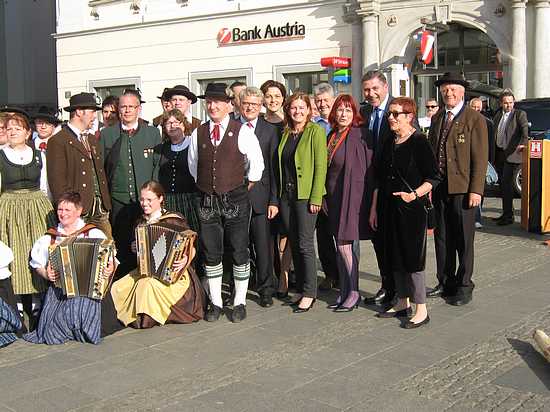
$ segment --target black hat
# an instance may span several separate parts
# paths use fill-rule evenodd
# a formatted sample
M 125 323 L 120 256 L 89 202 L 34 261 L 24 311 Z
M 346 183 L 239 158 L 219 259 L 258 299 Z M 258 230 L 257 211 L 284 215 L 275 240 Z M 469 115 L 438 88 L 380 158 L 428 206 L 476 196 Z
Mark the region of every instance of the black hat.
M 164 88 L 163 93 L 162 92 L 161 96 L 157 96 L 157 98 L 163 101 L 166 101 L 170 99 L 167 96 L 167 91 L 171 89 L 169 88 Z
M 36 113 L 33 114 L 32 117 L 33 120 L 41 119 L 45 120 L 50 123 L 56 125 L 62 123 L 62 119 L 61 121 L 57 116 L 59 111 L 57 110 L 53 110 L 45 106 L 41 106 Z
M 191 100 L 192 104 L 196 103 L 197 99 L 197 96 L 189 90 L 186 86 L 182 85 L 177 85 L 167 90 L 165 88 L 165 93 L 163 93 L 163 97 L 165 94 L 167 99 L 171 99 L 173 95 L 180 95 L 184 96 L 190 100 Z
M 204 95 L 197 96 L 202 99 L 211 98 L 225 100 L 230 101 L 232 96 L 227 93 L 228 86 L 224 83 L 209 83 L 206 88 Z
M 87 93 L 83 92 L 75 95 L 70 98 L 69 102 L 69 106 L 65 107 L 64 106 L 64 110 L 68 112 L 72 112 L 78 109 L 89 109 L 102 110 L 101 106 L 99 106 L 94 93 Z
M 20 108 L 17 107 L 4 105 L 5 106 L 0 106 L 0 112 L 5 113 L 16 113 L 20 114 L 24 116 L 28 119 L 30 118 L 29 114 L 24 110 Z
M 445 72 L 444 75 L 434 82 L 434 86 L 438 87 L 444 84 L 457 84 L 467 88 L 469 87 L 469 83 L 465 78 L 463 73 L 455 72 Z

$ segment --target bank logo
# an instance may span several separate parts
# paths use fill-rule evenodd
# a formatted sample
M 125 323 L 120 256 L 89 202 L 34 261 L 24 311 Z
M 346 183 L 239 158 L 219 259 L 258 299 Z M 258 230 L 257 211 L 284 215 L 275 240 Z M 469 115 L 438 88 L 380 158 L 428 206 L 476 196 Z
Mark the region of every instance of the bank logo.
M 230 29 L 224 27 L 218 31 L 217 38 L 219 47 L 236 45 L 280 41 L 297 40 L 305 38 L 305 25 L 294 22 L 294 25 L 288 22 L 284 25 L 279 26 L 268 24 L 264 27 L 255 25 L 253 28 L 244 28 L 234 27 Z
M 219 30 L 217 37 L 218 43 L 219 45 L 223 45 L 229 43 L 231 40 L 231 31 L 227 28 L 223 28 Z

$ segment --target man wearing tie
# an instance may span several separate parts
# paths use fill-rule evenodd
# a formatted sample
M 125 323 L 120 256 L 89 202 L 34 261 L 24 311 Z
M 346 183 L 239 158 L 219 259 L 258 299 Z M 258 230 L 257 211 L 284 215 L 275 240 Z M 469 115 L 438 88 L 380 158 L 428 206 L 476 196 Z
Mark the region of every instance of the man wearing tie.
M 261 179 L 264 166 L 262 151 L 253 130 L 239 121 L 230 119 L 231 99 L 226 83 L 211 83 L 206 86 L 205 94 L 198 97 L 206 100 L 207 113 L 210 119 L 193 131 L 188 152 L 189 171 L 196 181 L 199 192 L 197 207 L 199 218 L 201 248 L 204 252 L 206 276 L 210 295 L 211 303 L 206 315 L 206 321 L 217 321 L 222 313 L 222 288 L 224 237 L 232 254 L 235 291 L 233 305 L 232 322 L 239 322 L 246 318 L 246 297 L 250 272 L 249 253 L 249 234 L 248 230 L 250 213 L 248 191 Z
M 276 160 L 277 156 L 278 139 L 277 128 L 259 116 L 263 101 L 263 94 L 261 90 L 255 87 L 248 87 L 241 91 L 239 96 L 241 117 L 240 121 L 256 135 L 262 151 L 264 163 L 264 168 L 261 179 L 249 190 L 249 197 L 251 206 L 250 241 L 256 272 L 256 289 L 260 297 L 259 304 L 264 307 L 269 307 L 273 305 L 272 296 L 275 290 L 275 284 L 273 270 L 273 241 L 271 233 L 269 220 L 273 219 L 278 212 L 277 180 L 273 169 L 277 164 Z
M 437 159 L 440 173 L 443 179 L 433 192 L 432 198 L 434 207 L 436 224 L 434 235 L 436 255 L 438 286 L 427 294 L 431 297 L 443 296 L 449 304 L 456 306 L 465 305 L 471 301 L 474 284 L 472 280 L 474 260 L 475 210 L 480 204 L 484 189 L 488 157 L 487 123 L 481 114 L 464 104 L 464 95 L 468 83 L 461 73 L 446 73 L 434 83 L 442 95 L 444 107 L 432 117 L 432 126 L 429 133 L 429 140 Z M 458 268 L 455 266 L 458 254 Z
M 78 192 L 82 200 L 84 221 L 95 225 L 109 237 L 111 237 L 111 226 L 109 222 L 109 212 L 111 208 L 111 200 L 108 189 L 102 154 L 95 136 L 88 133 L 96 117 L 96 111 L 102 108 L 96 104 L 96 96 L 91 93 L 81 93 L 70 97 L 70 105 L 63 109 L 70 113 L 70 120 L 60 131 L 49 139 L 47 149 L 47 169 L 48 183 L 54 204 L 63 193 L 70 191 Z
M 366 72 L 362 79 L 363 93 L 366 101 L 360 109 L 360 113 L 365 122 L 364 127 L 368 129 L 363 134 L 367 140 L 367 146 L 373 150 L 374 158 L 380 153 L 384 141 L 393 137 L 385 113 L 393 99 L 389 94 L 389 90 L 387 80 L 384 74 L 380 70 Z M 393 300 L 395 293 L 395 287 L 393 273 L 383 267 L 383 249 L 381 243 L 380 234 L 373 239 L 373 244 L 375 251 L 382 282 L 380 290 L 372 297 L 364 299 L 366 304 L 388 304 Z

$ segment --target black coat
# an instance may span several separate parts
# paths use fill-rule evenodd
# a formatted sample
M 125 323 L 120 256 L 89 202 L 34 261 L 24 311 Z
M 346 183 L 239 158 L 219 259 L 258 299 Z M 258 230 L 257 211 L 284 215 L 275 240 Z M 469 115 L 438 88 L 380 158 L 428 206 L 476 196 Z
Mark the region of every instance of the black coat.
M 436 160 L 435 156 L 429 143 L 422 132 L 415 132 L 408 140 L 396 147 L 393 137 L 385 141 L 375 164 L 375 181 L 378 188 L 378 201 L 377 205 L 378 221 L 377 235 L 382 236 L 384 255 L 384 267 L 391 268 L 393 272 L 403 272 L 410 273 L 424 270 L 426 258 L 427 228 L 427 215 L 425 209 L 426 199 L 424 198 L 407 203 L 393 193 L 398 191 L 411 192 L 406 183 L 413 189 L 418 188 L 423 182 L 430 182 L 434 188 L 440 181 Z
M 277 127 L 269 123 L 260 117 L 258 118 L 254 132 L 258 139 L 262 151 L 264 162 L 264 169 L 260 181 L 256 182 L 249 193 L 249 197 L 251 205 L 255 213 L 262 214 L 266 214 L 268 205 L 278 205 L 277 186 L 277 178 L 275 172 L 278 165 L 277 158 L 277 149 L 279 142 Z

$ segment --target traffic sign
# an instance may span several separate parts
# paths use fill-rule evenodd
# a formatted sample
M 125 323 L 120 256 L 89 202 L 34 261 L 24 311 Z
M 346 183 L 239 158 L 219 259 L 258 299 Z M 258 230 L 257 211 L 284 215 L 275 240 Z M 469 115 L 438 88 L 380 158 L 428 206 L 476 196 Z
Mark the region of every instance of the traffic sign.
M 320 61 L 321 66 L 325 67 L 340 68 L 349 68 L 351 65 L 351 58 L 345 57 L 323 57 L 325 58 L 321 58 L 321 63 Z

